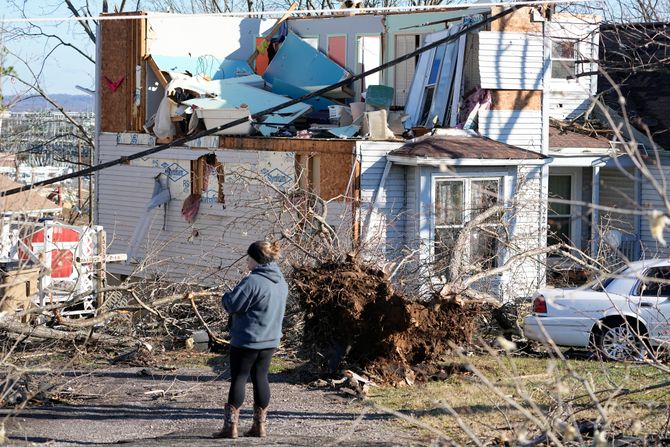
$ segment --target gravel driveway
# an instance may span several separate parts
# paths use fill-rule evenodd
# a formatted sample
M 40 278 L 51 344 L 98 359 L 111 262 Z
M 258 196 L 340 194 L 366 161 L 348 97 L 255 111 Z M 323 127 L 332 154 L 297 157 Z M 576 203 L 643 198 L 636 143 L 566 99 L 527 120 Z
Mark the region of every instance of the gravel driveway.
M 269 438 L 263 439 L 214 440 L 210 434 L 220 428 L 228 385 L 227 373 L 219 374 L 208 368 L 190 369 L 183 368 L 168 372 L 141 368 L 114 368 L 116 369 L 72 372 L 49 382 L 60 384 L 67 402 L 27 408 L 17 416 L 9 420 L 6 427 L 8 445 L 19 446 L 42 444 L 53 446 L 91 446 L 117 444 L 132 446 L 174 446 L 178 445 L 201 446 L 229 445 L 312 446 L 344 445 L 349 446 L 401 446 L 430 444 L 429 440 L 421 439 L 418 434 L 402 426 L 391 416 L 379 413 L 332 392 L 311 389 L 304 385 L 291 384 L 283 375 L 271 375 L 273 394 L 268 425 Z M 242 432 L 251 425 L 251 386 L 248 384 L 246 405 L 242 408 L 240 422 Z

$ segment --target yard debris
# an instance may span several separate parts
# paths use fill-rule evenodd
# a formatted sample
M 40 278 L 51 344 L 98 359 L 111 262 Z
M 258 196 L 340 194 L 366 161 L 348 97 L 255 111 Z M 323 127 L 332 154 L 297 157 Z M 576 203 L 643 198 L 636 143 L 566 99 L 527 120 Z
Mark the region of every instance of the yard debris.
M 470 342 L 476 326 L 476 317 L 482 310 L 479 304 L 460 305 L 454 302 L 446 302 L 435 295 L 430 301 L 415 301 L 395 290 L 384 271 L 367 265 L 352 256 L 345 261 L 325 263 L 316 267 L 296 267 L 292 277 L 300 305 L 305 312 L 304 333 L 304 346 L 308 356 L 316 363 L 336 372 L 343 364 L 359 368 L 374 377 L 376 381 L 387 383 L 412 383 L 415 379 L 414 366 L 423 365 L 424 370 L 432 372 L 419 376 L 424 378 L 440 368 L 432 366 L 441 359 L 452 343 L 457 345 Z

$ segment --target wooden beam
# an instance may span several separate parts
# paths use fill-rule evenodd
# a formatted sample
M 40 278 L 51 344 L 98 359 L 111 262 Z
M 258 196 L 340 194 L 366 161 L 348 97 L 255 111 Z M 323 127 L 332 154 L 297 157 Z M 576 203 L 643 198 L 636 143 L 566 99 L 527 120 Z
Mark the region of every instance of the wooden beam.
M 164 75 L 160 69 L 151 55 L 147 53 L 143 58 L 156 77 L 162 88 L 166 88 L 168 82 Z
M 298 4 L 297 2 L 293 2 L 288 9 L 284 14 L 276 23 L 270 30 L 266 35 L 265 38 L 268 41 L 278 32 L 282 24 L 290 17 L 290 13 L 297 8 Z M 258 48 L 256 47 L 254 51 L 247 61 L 250 66 L 254 67 L 254 63 L 257 55 L 258 55 Z

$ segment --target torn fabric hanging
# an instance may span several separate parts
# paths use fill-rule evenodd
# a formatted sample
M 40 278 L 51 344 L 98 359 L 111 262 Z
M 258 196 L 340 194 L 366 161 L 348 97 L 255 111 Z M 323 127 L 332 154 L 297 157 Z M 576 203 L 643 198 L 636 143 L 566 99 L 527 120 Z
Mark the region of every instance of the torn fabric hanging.
M 127 256 L 128 262 L 132 262 L 137 255 L 141 243 L 145 238 L 149 229 L 153 214 L 155 209 L 164 205 L 164 220 L 162 230 L 166 229 L 167 208 L 171 197 L 169 189 L 165 175 L 161 173 L 154 178 L 154 186 L 151 198 L 147 204 L 144 212 L 136 226 L 130 241 Z

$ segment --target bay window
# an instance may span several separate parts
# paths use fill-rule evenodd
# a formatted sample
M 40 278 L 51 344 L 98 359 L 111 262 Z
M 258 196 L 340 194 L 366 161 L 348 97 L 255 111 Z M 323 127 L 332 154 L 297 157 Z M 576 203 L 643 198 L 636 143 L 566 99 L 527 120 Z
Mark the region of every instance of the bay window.
M 436 261 L 448 263 L 455 248 L 456 241 L 461 231 L 467 223 L 478 215 L 497 204 L 500 196 L 500 178 L 470 178 L 457 179 L 439 178 L 435 180 L 434 193 L 434 253 Z M 470 263 L 479 265 L 484 268 L 491 268 L 497 266 L 498 236 L 501 224 L 500 220 L 501 216 L 497 215 L 492 217 L 471 231 L 468 246 L 464 247 L 468 259 Z

